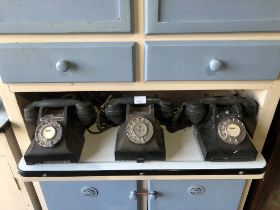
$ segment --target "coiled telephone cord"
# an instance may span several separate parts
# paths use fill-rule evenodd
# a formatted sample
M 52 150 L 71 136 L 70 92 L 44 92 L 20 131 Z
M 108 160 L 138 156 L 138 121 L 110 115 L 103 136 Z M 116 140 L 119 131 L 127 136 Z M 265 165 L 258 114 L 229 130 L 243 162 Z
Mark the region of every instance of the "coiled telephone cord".
M 97 109 L 96 112 L 97 115 L 96 120 L 96 129 L 99 131 L 94 131 L 88 128 L 87 131 L 92 134 L 98 134 L 102 133 L 112 127 L 113 127 L 112 123 L 110 123 L 110 121 L 105 115 L 105 109 L 108 105 L 109 102 L 112 97 L 112 95 L 109 95 L 105 101 L 101 106 L 96 108 Z

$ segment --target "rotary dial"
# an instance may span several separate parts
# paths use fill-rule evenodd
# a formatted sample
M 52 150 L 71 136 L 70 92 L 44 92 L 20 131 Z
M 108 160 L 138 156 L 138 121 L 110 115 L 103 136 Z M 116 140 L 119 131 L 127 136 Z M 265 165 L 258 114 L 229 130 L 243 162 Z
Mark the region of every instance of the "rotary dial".
M 45 121 L 43 122 L 37 126 L 35 133 L 35 139 L 40 146 L 45 147 L 53 147 L 61 140 L 62 136 L 62 128 L 60 124 L 58 122 L 54 121 Z
M 147 119 L 142 117 L 135 117 L 128 122 L 127 127 L 127 131 L 126 133 L 130 141 L 137 144 L 144 144 L 150 140 L 152 138 L 153 134 L 153 126 L 151 122 Z
M 218 124 L 218 132 L 219 136 L 222 140 L 228 144 L 232 144 L 237 145 L 244 141 L 246 136 L 246 129 L 244 125 L 241 121 L 236 118 L 224 118 L 226 119 L 222 119 Z

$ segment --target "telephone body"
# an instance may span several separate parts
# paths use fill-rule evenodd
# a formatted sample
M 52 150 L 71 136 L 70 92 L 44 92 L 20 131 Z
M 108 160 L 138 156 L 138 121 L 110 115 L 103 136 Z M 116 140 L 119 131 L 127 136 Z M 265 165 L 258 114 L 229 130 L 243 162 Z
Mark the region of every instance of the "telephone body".
M 172 118 L 173 114 L 172 104 L 170 102 L 164 101 L 158 98 L 154 98 L 144 97 L 144 102 L 140 104 L 134 101 L 136 97 L 123 97 L 110 100 L 105 110 L 105 114 L 116 126 L 120 125 L 117 136 L 115 148 L 115 160 L 134 160 L 138 162 L 143 162 L 147 160 L 166 160 L 166 153 L 163 130 L 159 124 L 165 124 Z
M 24 108 L 24 118 L 26 122 L 32 123 L 36 127 L 33 139 L 24 156 L 25 161 L 29 165 L 36 163 L 59 161 L 63 161 L 78 162 L 83 146 L 85 140 L 84 135 L 85 129 L 92 125 L 95 121 L 96 115 L 93 105 L 89 102 L 84 102 L 72 99 L 46 99 L 48 100 L 35 101 Z
M 257 115 L 258 105 L 253 99 L 237 96 L 231 96 L 229 97 L 208 97 L 195 100 L 185 103 L 185 114 L 190 121 L 194 124 L 194 134 L 200 146 L 203 156 L 206 161 L 252 161 L 256 159 L 258 152 L 254 146 L 246 129 L 244 117 L 254 117 Z

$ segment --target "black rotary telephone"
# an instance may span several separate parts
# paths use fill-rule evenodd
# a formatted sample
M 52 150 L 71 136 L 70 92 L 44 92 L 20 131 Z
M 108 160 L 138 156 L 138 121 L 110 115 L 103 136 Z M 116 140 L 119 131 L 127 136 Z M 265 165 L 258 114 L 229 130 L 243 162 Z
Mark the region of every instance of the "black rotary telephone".
M 199 143 L 204 159 L 210 161 L 250 161 L 255 160 L 258 152 L 251 141 L 246 128 L 244 117 L 254 117 L 257 115 L 258 105 L 253 99 L 237 96 L 231 96 L 229 97 L 209 97 L 197 99 L 184 103 L 185 109 L 185 115 L 194 125 L 195 131 L 195 135 Z
M 36 128 L 33 140 L 25 153 L 24 158 L 27 164 L 31 164 L 49 161 L 63 161 L 78 162 L 84 143 L 84 135 L 85 129 L 92 125 L 95 121 L 96 115 L 94 107 L 90 102 L 71 99 L 46 99 L 48 100 L 35 101 L 24 108 L 24 117 L 25 121 L 33 124 Z
M 166 154 L 163 131 L 159 124 L 165 124 L 172 118 L 173 114 L 172 104 L 170 102 L 164 101 L 158 98 L 152 98 L 144 96 L 136 96 L 132 97 L 128 97 L 114 98 L 109 101 L 104 113 L 112 122 L 116 126 L 120 125 L 118 131 L 115 149 L 115 160 L 135 160 L 138 162 L 143 162 L 147 160 L 166 160 Z

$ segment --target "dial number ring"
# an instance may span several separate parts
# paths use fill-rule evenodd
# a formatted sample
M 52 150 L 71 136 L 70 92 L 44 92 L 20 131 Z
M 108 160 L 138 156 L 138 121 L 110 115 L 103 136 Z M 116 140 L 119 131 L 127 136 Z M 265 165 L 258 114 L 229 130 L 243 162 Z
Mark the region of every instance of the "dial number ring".
M 153 126 L 151 122 L 147 119 L 143 117 L 135 117 L 128 122 L 126 130 L 126 133 L 130 141 L 131 141 L 136 144 L 144 144 L 151 140 L 151 139 L 153 135 Z
M 54 121 L 45 121 L 43 122 L 37 126 L 35 133 L 35 139 L 38 144 L 43 147 L 49 148 L 53 147 L 62 140 L 62 127 L 58 122 Z
M 246 129 L 244 125 L 241 121 L 236 118 L 224 118 L 226 119 L 222 119 L 218 124 L 218 134 L 222 141 L 223 140 L 225 143 L 230 144 L 237 145 L 241 143 L 245 140 L 246 136 Z

